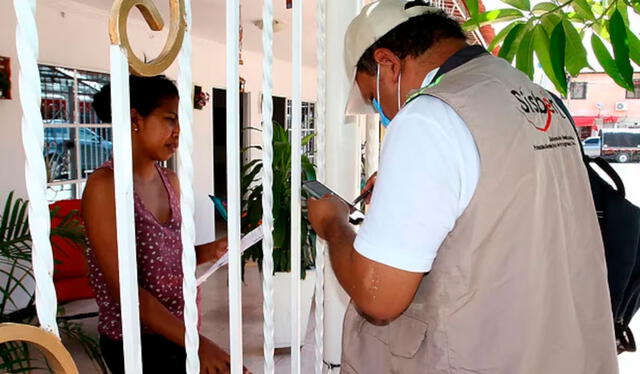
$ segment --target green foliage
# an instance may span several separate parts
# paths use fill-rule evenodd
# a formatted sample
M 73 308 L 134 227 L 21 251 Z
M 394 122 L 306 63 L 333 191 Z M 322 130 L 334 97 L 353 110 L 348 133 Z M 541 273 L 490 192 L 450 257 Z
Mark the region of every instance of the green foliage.
M 274 244 L 273 256 L 274 264 L 274 272 L 289 272 L 291 268 L 290 260 L 291 256 L 291 147 L 287 131 L 280 125 L 274 122 L 272 143 L 273 149 L 273 206 L 274 228 L 273 234 Z M 247 233 L 261 223 L 262 217 L 262 203 L 263 187 L 261 177 L 261 173 L 263 166 L 262 159 L 256 159 L 243 166 L 241 183 L 243 216 L 241 224 L 243 233 Z M 315 251 L 315 234 L 312 230 L 306 216 L 306 199 L 303 198 L 302 204 L 301 239 L 301 259 L 302 279 L 306 277 L 306 270 L 314 265 Z M 242 261 L 243 265 L 250 260 L 257 262 L 262 269 L 262 244 L 258 243 L 250 248 L 243 254 Z M 306 155 L 302 155 L 302 180 L 315 180 L 315 167 Z M 303 146 L 307 144 L 314 135 L 310 135 L 302 139 Z
M 466 30 L 473 30 L 487 24 L 510 22 L 496 36 L 487 49 L 493 50 L 500 45 L 499 56 L 512 63 L 520 70 L 532 77 L 534 68 L 533 63 L 533 54 L 535 53 L 545 74 L 560 93 L 567 94 L 568 76 L 576 76 L 586 68 L 590 68 L 587 59 L 588 47 L 592 50 L 605 72 L 619 85 L 628 90 L 633 90 L 633 68 L 631 61 L 640 64 L 640 39 L 629 28 L 629 12 L 640 14 L 640 0 L 554 0 L 537 3 L 531 8 L 530 0 L 501 0 L 511 8 L 490 10 L 481 13 L 477 13 L 477 0 L 468 1 L 471 18 L 462 26 Z M 586 31 L 592 31 L 591 43 L 585 43 L 583 39 Z
M 28 201 L 19 198 L 15 199 L 12 191 L 7 197 L 0 218 L 0 278 L 4 283 L 0 285 L 0 323 L 7 322 L 33 324 L 37 322 L 35 306 L 35 294 L 31 286 L 34 280 L 34 276 L 31 268 L 32 250 L 32 241 L 29 229 L 28 218 Z M 0 345 L 0 372 L 21 373 L 29 372 L 36 369 L 48 369 L 41 363 L 32 357 L 28 344 L 21 342 L 9 342 Z M 58 317 L 57 321 L 61 335 L 65 338 L 78 343 L 92 360 L 98 365 L 102 373 L 107 373 L 107 369 L 101 355 L 97 339 L 88 335 L 82 331 L 80 324 L 67 320 L 63 317 Z M 51 229 L 51 237 L 56 237 L 80 245 L 84 245 L 84 228 L 75 217 L 77 212 L 72 212 L 62 218 L 60 223 Z M 16 298 L 20 294 L 29 300 L 26 306 L 20 307 Z M 58 209 L 50 211 L 51 216 L 58 216 Z

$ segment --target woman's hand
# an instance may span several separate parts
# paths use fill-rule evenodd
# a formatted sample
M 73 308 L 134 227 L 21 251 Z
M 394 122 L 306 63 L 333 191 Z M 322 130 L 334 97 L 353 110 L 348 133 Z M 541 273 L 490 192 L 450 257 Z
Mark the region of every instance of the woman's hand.
M 228 252 L 228 239 L 229 238 L 226 237 L 219 239 L 214 242 L 213 250 L 213 254 L 216 262 L 219 259 Z
M 200 374 L 223 374 L 230 373 L 231 369 L 230 358 L 229 354 L 205 337 L 200 336 L 199 352 L 200 366 Z M 242 371 L 246 374 L 251 374 L 245 367 Z
M 197 260 L 197 264 L 203 264 L 203 263 L 216 261 L 222 257 L 228 250 L 228 242 L 227 237 L 224 237 L 215 241 L 200 245 L 195 247 L 196 251 Z

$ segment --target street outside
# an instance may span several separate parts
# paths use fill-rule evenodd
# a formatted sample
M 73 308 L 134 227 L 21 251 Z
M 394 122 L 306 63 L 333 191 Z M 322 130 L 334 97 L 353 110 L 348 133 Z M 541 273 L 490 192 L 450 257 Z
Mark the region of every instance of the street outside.
M 619 174 L 623 180 L 627 193 L 627 199 L 634 203 L 635 205 L 640 206 L 640 163 L 635 163 L 631 164 L 611 164 Z M 640 373 L 640 352 L 636 352 L 634 353 L 624 353 L 619 356 L 620 374 L 636 374 Z M 640 313 L 638 313 L 630 325 L 631 329 L 635 335 L 637 342 L 640 337 Z

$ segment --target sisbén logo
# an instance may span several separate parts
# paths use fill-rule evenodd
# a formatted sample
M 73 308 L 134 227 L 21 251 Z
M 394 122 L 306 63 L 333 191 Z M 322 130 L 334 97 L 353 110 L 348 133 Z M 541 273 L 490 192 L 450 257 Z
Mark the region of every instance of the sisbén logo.
M 555 101 L 545 96 L 540 97 L 533 92 L 531 92 L 527 95 L 521 90 L 512 90 L 511 93 L 521 104 L 519 109 L 525 116 L 527 120 L 536 130 L 544 132 L 548 131 L 554 114 L 558 114 L 563 118 L 567 118 L 558 107 Z M 540 115 L 545 115 L 544 125 L 541 121 Z

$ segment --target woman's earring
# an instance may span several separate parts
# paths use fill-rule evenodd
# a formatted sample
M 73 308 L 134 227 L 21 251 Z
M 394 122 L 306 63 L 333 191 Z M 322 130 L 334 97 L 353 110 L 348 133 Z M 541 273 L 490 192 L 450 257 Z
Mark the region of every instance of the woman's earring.
M 134 127 L 134 131 L 137 132 L 140 130 L 136 127 Z

